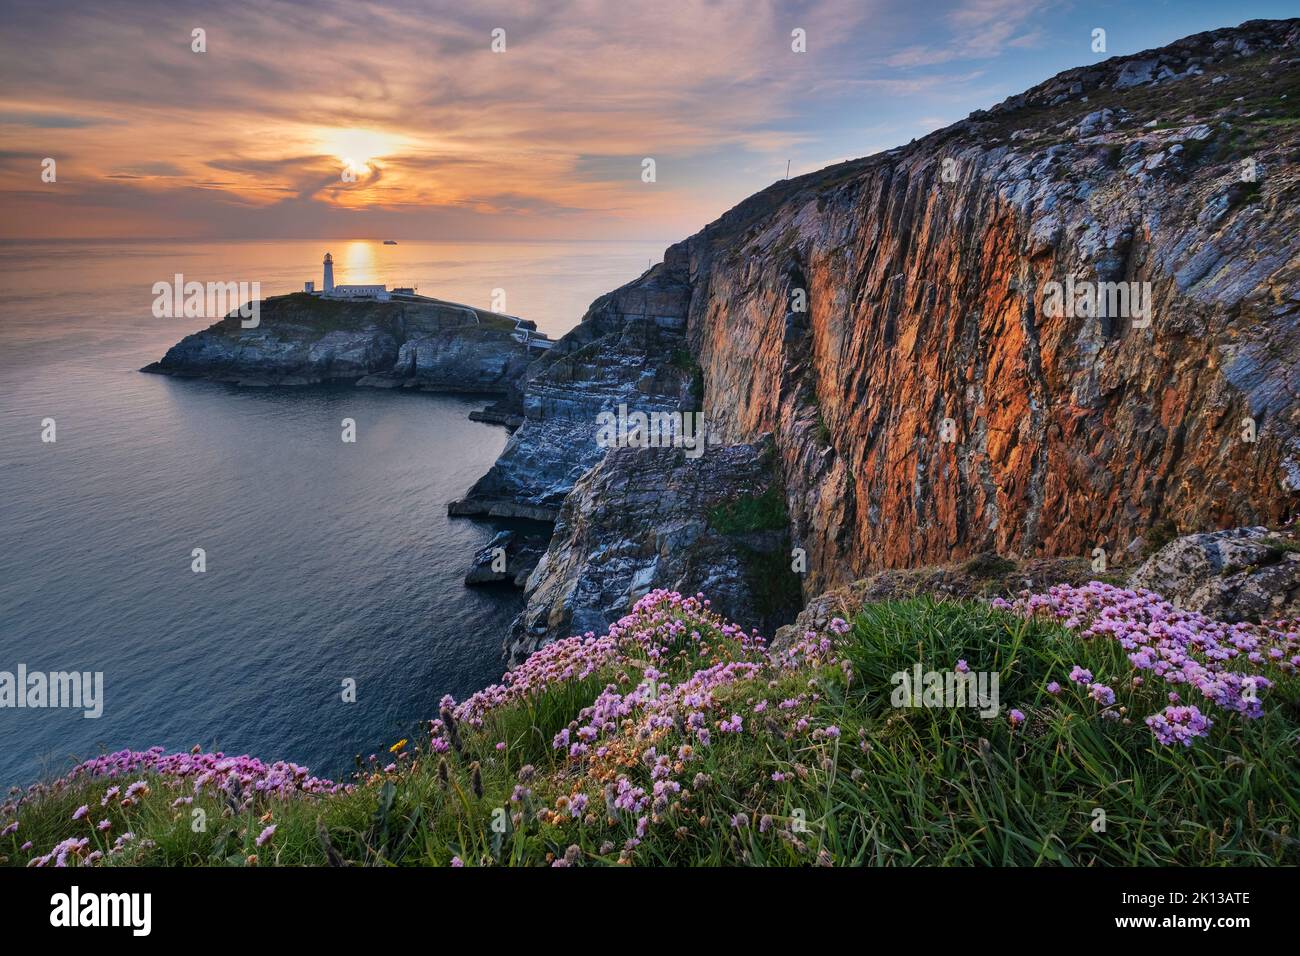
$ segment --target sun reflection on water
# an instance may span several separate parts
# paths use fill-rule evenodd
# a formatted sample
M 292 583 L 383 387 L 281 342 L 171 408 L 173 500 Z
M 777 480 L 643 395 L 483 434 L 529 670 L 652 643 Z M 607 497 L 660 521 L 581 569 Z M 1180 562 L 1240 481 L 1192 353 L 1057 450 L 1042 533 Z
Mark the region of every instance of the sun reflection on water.
M 335 281 L 341 284 L 359 285 L 380 283 L 375 254 L 375 245 L 373 241 L 350 241 L 343 246 L 341 253 L 335 254 Z

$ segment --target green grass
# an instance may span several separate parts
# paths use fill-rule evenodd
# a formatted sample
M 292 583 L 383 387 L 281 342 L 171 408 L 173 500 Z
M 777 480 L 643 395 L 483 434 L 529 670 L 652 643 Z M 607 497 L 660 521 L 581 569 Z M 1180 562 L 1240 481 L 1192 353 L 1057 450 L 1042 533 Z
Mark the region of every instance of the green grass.
M 717 690 L 719 713 L 743 714 L 745 733 L 720 735 L 671 773 L 682 785 L 623 862 L 669 865 L 1172 865 L 1300 864 L 1300 767 L 1295 758 L 1300 697 L 1294 677 L 1280 682 L 1266 697 L 1266 715 L 1255 722 L 1214 709 L 1214 731 L 1190 749 L 1161 747 L 1139 718 L 1162 707 L 1162 688 L 1128 686 L 1128 665 L 1115 642 L 1084 639 L 1054 623 L 1011 616 L 981 605 L 918 599 L 865 606 L 840 646 L 853 674 L 834 664 L 812 664 L 785 672 L 768 671 Z M 137 834 L 136 850 L 105 860 L 111 864 L 211 865 L 281 864 L 344 865 L 447 865 L 453 857 L 474 864 L 544 865 L 566 854 L 584 865 L 616 864 L 637 820 L 605 811 L 603 784 L 619 772 L 649 791 L 650 768 L 637 756 L 646 745 L 671 756 L 684 740 L 680 727 L 655 732 L 647 739 L 616 737 L 609 758 L 573 765 L 549 743 L 609 681 L 629 690 L 641 677 L 632 663 L 549 689 L 497 712 L 483 729 L 463 732 L 463 752 L 440 756 L 415 745 L 396 772 L 366 774 L 353 792 L 329 797 L 265 800 L 240 815 L 212 796 L 172 810 L 175 793 L 157 779 L 140 805 L 114 814 L 114 834 L 128 827 Z M 900 709 L 891 705 L 892 675 L 920 661 L 925 669 L 950 670 L 958 659 L 999 676 L 1003 714 L 986 720 L 970 709 Z M 16 846 L 29 838 L 40 852 L 79 830 L 68 819 L 81 802 L 95 807 L 108 782 L 89 780 L 20 808 L 21 833 L 0 841 L 0 855 L 19 866 L 30 857 Z M 1116 689 L 1115 720 L 1070 684 L 1058 699 L 1042 690 L 1048 679 L 1061 681 L 1076 662 Z M 740 653 L 718 632 L 703 656 L 684 648 L 660 666 L 672 681 L 682 681 L 693 669 Z M 580 791 L 590 798 L 585 819 L 537 814 Z M 536 767 L 524 808 L 508 799 L 524 764 Z M 252 844 L 269 819 L 279 828 L 267 847 Z M 1014 730 L 1005 717 L 1007 707 L 1020 708 L 1029 718 Z M 205 810 L 209 826 L 197 833 L 191 825 L 193 809 Z M 802 701 L 792 712 L 777 706 L 788 698 Z M 732 826 L 736 814 L 747 814 L 750 827 Z M 1098 809 L 1105 813 L 1105 831 L 1094 828 Z M 794 731 L 796 717 L 810 722 L 806 730 Z M 839 738 L 814 732 L 838 726 Z
M 818 444 L 822 447 L 832 447 L 833 441 L 833 435 L 831 430 L 827 424 L 820 409 L 818 409 L 815 428 Z
M 321 332 L 356 329 L 365 324 L 358 319 L 363 315 L 372 317 L 376 314 L 374 305 L 363 306 L 343 300 L 328 299 L 304 293 L 293 293 L 288 295 L 263 300 L 262 319 L 269 324 L 299 324 Z M 236 338 L 245 333 L 237 314 L 225 318 L 219 324 L 225 333 Z
M 784 489 L 778 482 L 773 482 L 765 491 L 757 495 L 741 497 L 715 507 L 709 511 L 709 522 L 712 527 L 725 534 L 735 534 L 786 529 L 789 525 L 789 517 L 785 502 Z

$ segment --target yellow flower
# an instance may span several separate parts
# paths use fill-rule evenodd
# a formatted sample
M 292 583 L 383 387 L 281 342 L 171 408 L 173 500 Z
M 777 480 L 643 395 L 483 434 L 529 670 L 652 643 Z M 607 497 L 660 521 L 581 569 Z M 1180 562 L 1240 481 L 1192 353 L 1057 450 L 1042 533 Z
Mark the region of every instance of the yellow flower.
M 389 748 L 390 753 L 395 753 L 403 748 L 407 745 L 408 741 L 406 738 L 403 738 Z

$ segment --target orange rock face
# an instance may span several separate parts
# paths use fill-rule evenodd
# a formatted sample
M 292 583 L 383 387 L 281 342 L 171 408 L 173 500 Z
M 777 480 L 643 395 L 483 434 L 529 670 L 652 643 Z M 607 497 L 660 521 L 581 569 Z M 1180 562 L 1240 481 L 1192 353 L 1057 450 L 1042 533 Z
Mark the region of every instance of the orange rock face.
M 1300 482 L 1300 234 L 1297 125 L 1270 123 L 1272 107 L 1251 107 L 1300 64 L 1296 27 L 1283 25 L 1234 54 L 1192 37 L 1169 57 L 1173 72 L 1192 71 L 1156 87 L 1114 88 L 1123 60 L 1074 72 L 904 148 L 775 185 L 668 252 L 663 269 L 691 285 L 687 334 L 704 376 L 704 406 L 715 431 L 732 443 L 775 434 L 797 543 L 809 552 L 808 595 L 879 568 L 937 563 L 987 550 L 1016 555 L 1090 556 L 1101 547 L 1112 564 L 1131 560 L 1154 524 L 1190 531 L 1278 521 L 1295 513 Z M 1070 280 L 1103 300 L 1096 310 L 1052 291 Z M 1241 179 L 1248 159 L 1259 173 L 1254 183 Z M 1076 82 L 1082 91 L 1054 101 Z

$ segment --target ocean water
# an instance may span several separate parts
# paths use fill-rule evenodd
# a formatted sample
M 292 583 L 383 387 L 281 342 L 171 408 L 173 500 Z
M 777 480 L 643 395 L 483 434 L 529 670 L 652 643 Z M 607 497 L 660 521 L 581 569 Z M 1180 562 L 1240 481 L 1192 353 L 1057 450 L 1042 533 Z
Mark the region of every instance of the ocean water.
M 345 774 L 358 754 L 377 753 L 432 715 L 443 692 L 462 696 L 501 676 L 501 637 L 520 604 L 517 591 L 465 588 L 461 581 L 474 552 L 492 536 L 494 525 L 446 517 L 445 503 L 461 495 L 491 464 L 508 439 L 505 430 L 465 418 L 482 400 L 346 387 L 257 389 L 139 374 L 138 369 L 211 319 L 154 319 L 152 284 L 182 273 L 187 281 L 260 281 L 263 296 L 292 291 L 319 277 L 323 252 L 333 252 L 337 282 L 415 284 L 427 294 L 489 307 L 494 289 L 506 290 L 504 310 L 531 319 L 552 336 L 568 330 L 596 296 L 635 277 L 662 254 L 663 243 L 422 243 L 314 242 L 224 243 L 0 243 L 0 671 L 103 671 L 103 716 L 88 720 L 77 709 L 0 709 L 0 785 L 25 784 L 107 749 L 194 746 L 296 761 L 326 775 Z M 357 420 L 357 443 L 340 441 L 340 421 Z M 206 551 L 206 572 L 190 570 L 195 547 Z M 55 419 L 56 442 L 40 440 L 45 418 Z M 356 681 L 356 703 L 343 701 L 343 682 Z

